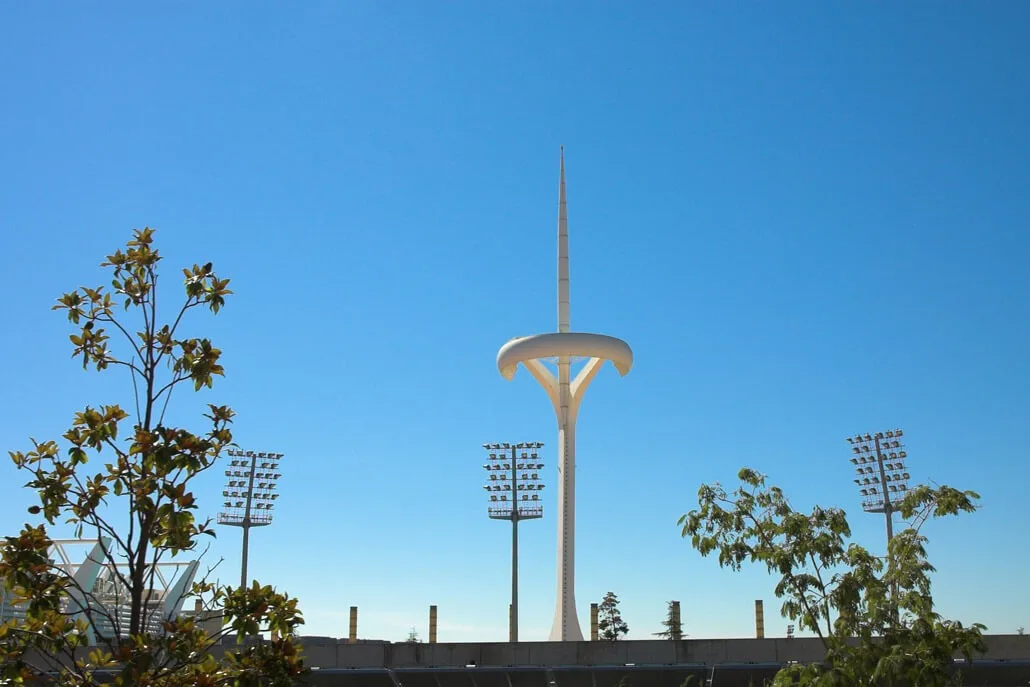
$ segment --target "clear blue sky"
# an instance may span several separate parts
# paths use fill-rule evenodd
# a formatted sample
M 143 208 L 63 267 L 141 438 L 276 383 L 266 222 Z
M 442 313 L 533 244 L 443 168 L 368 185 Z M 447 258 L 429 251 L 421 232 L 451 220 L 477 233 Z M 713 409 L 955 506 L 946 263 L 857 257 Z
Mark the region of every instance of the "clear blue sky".
M 524 370 L 508 383 L 496 373 L 495 352 L 511 336 L 554 330 L 558 146 L 566 145 L 574 329 L 619 335 L 633 346 L 637 363 L 626 379 L 606 367 L 586 397 L 578 430 L 578 606 L 585 626 L 589 603 L 615 590 L 634 639 L 658 630 L 666 599 L 678 599 L 691 636 L 748 636 L 754 598 L 766 599 L 769 635 L 783 634 L 770 579 L 756 571 L 734 574 L 695 554 L 675 526 L 703 481 L 730 481 L 743 464 L 768 473 L 803 508 L 815 502 L 847 508 L 859 542 L 881 548 L 883 519 L 861 513 L 844 436 L 904 426 L 913 476 L 981 491 L 984 509 L 973 517 L 927 526 L 941 612 L 1004 633 L 1030 623 L 1028 483 L 1030 178 L 1030 6 L 1020 2 L 958 3 L 223 2 L 214 4 L 6 3 L 0 9 L 0 211 L 5 369 L 0 444 L 5 451 L 60 434 L 81 405 L 128 400 L 128 380 L 84 372 L 69 358 L 68 325 L 48 307 L 64 289 L 108 282 L 97 264 L 138 226 L 154 225 L 170 281 L 182 265 L 212 260 L 237 292 L 221 315 L 192 319 L 188 331 L 211 336 L 224 351 L 228 377 L 199 398 L 179 397 L 174 420 L 193 423 L 198 402 L 230 403 L 240 413 L 235 436 L 245 448 L 286 452 L 276 523 L 253 534 L 251 573 L 300 597 L 309 634 L 345 635 L 348 606 L 360 606 L 362 636 L 401 640 L 413 625 L 425 636 L 428 604 L 440 605 L 440 640 L 504 640 L 509 589 L 509 529 L 485 514 L 481 442 L 546 441 L 547 515 L 522 529 L 522 636 L 544 640 L 550 627 L 555 593 L 555 423 L 546 397 Z M 0 466 L 0 525 L 13 534 L 27 516 L 23 474 Z M 226 583 L 238 576 L 240 532 L 228 529 L 209 552 Z M 216 514 L 223 476 L 214 473 L 198 484 L 205 514 Z

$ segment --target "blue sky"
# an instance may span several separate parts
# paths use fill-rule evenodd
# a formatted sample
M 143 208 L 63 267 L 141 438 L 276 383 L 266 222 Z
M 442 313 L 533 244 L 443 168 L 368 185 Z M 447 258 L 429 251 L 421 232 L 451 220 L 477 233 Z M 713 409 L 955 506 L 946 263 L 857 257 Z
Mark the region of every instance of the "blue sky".
M 218 317 L 194 317 L 188 331 L 209 336 L 225 351 L 226 378 L 209 393 L 179 396 L 171 420 L 195 424 L 200 402 L 230 403 L 239 413 L 235 436 L 244 447 L 286 453 L 276 522 L 252 536 L 251 573 L 300 597 L 310 635 L 346 635 L 348 606 L 361 607 L 361 636 L 401 640 L 412 625 L 425 636 L 428 605 L 440 606 L 440 641 L 504 640 L 509 589 L 509 529 L 485 516 L 481 442 L 543 440 L 549 488 L 544 519 L 522 527 L 522 635 L 545 640 L 554 606 L 556 428 L 549 402 L 524 370 L 508 383 L 496 371 L 495 352 L 511 336 L 555 330 L 555 229 L 559 145 L 566 145 L 574 329 L 619 335 L 635 349 L 635 368 L 625 379 L 606 367 L 585 398 L 578 429 L 578 606 L 585 625 L 589 603 L 615 590 L 634 639 L 659 630 L 666 599 L 681 599 L 686 632 L 693 636 L 750 636 L 754 598 L 766 599 L 768 635 L 783 635 L 770 579 L 757 570 L 734 574 L 695 554 L 675 526 L 704 481 L 730 482 L 743 464 L 767 472 L 801 508 L 817 503 L 847 508 L 858 542 L 881 548 L 883 519 L 861 513 L 844 436 L 903 426 L 913 476 L 980 491 L 984 508 L 974 516 L 927 526 L 941 612 L 1004 633 L 1029 624 L 1027 483 L 1030 403 L 1028 237 L 1030 9 L 1025 3 L 455 3 L 430 3 L 5 4 L 0 11 L 0 213 L 5 367 L 0 442 L 5 451 L 60 434 L 84 403 L 130 402 L 128 378 L 84 372 L 69 358 L 68 325 L 48 307 L 63 290 L 108 282 L 97 264 L 141 225 L 155 226 L 168 280 L 184 265 L 211 260 L 237 293 Z M 25 476 L 0 465 L 0 524 L 11 534 L 26 520 Z M 208 555 L 225 583 L 238 577 L 240 532 L 223 530 Z M 217 513 L 223 476 L 213 473 L 197 484 L 205 515 Z

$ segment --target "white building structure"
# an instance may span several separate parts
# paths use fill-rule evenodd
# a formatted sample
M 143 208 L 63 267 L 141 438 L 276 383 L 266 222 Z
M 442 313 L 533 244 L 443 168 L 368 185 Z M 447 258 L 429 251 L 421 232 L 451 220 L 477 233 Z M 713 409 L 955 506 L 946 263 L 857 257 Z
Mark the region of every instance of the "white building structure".
M 54 568 L 69 576 L 73 581 L 63 610 L 74 618 L 92 620 L 88 645 L 94 645 L 98 638 L 93 635 L 94 629 L 101 638 L 127 637 L 130 624 L 129 591 L 122 583 L 115 569 L 123 566 L 112 559 L 109 553 L 111 541 L 109 537 L 93 540 L 83 539 L 53 540 L 48 555 Z M 146 595 L 143 612 L 147 632 L 158 635 L 163 633 L 162 621 L 176 619 L 182 612 L 183 601 L 189 592 L 196 577 L 200 561 L 158 563 L 149 574 L 152 586 Z M 0 578 L 0 622 L 24 618 L 25 611 L 4 588 Z M 82 562 L 75 562 L 71 550 L 85 545 L 92 546 Z M 163 571 L 173 570 L 171 579 Z
M 577 614 L 575 599 L 575 425 L 584 393 L 606 360 L 611 360 L 621 375 L 629 373 L 633 360 L 632 350 L 624 341 L 610 336 L 570 331 L 570 281 L 564 158 L 562 149 L 560 157 L 558 232 L 558 332 L 514 338 L 502 346 L 497 355 L 497 364 L 502 377 L 511 380 L 520 362 L 547 392 L 555 411 L 559 430 L 558 483 L 557 594 L 555 615 L 550 636 L 551 641 L 582 641 L 583 637 Z M 572 378 L 572 362 L 583 358 L 587 361 Z M 544 361 L 556 362 L 556 372 L 545 365 Z

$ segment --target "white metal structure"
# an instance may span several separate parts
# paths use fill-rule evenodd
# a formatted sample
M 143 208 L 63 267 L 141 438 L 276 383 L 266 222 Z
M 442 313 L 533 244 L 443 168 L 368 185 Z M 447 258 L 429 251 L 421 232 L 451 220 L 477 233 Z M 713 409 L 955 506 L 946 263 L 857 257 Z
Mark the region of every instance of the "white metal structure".
M 95 644 L 94 630 L 101 638 L 127 637 L 130 623 L 129 591 L 123 583 L 125 564 L 114 561 L 110 554 L 111 538 L 105 537 L 100 539 L 53 540 L 48 554 L 53 566 L 72 579 L 64 607 L 65 612 L 76 618 L 91 620 L 89 644 Z M 193 583 L 199 566 L 199 560 L 187 561 L 163 562 L 151 567 L 147 574 L 150 586 L 146 594 L 143 611 L 145 631 L 155 635 L 163 634 L 163 621 L 175 619 L 181 614 L 183 602 Z M 0 622 L 12 619 L 24 619 L 25 609 L 12 601 L 11 595 L 0 587 Z M 76 563 L 69 549 L 88 545 L 92 547 L 81 563 Z M 164 570 L 172 570 L 171 577 L 165 574 Z
M 570 332 L 570 282 L 564 159 L 562 150 L 560 156 L 559 207 L 558 220 L 558 332 L 515 338 L 503 345 L 497 354 L 497 364 L 502 377 L 512 379 L 520 362 L 546 391 L 554 407 L 559 428 L 558 493 L 557 585 L 558 589 L 555 614 L 550 637 L 551 641 L 583 641 L 583 636 L 578 619 L 575 600 L 575 427 L 579 409 L 584 393 L 606 360 L 611 360 L 621 375 L 629 373 L 633 360 L 632 350 L 624 341 L 606 335 Z M 573 358 L 587 358 L 586 362 L 573 379 L 570 372 Z M 557 375 L 544 364 L 542 360 L 556 360 Z

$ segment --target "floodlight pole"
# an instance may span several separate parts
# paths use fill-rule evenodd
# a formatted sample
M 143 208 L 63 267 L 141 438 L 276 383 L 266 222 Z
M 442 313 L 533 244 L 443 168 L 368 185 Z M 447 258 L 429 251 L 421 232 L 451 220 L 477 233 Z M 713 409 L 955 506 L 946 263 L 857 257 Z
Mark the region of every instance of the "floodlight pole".
M 895 506 L 891 498 L 892 489 L 902 496 L 906 490 L 909 473 L 904 471 L 906 454 L 899 440 L 903 433 L 901 428 L 873 434 L 858 435 L 847 439 L 856 455 L 850 459 L 857 467 L 859 478 L 854 480 L 860 487 L 864 498 L 863 509 L 871 513 L 881 513 L 885 516 L 886 536 L 886 557 L 888 572 L 892 569 L 893 556 L 890 547 L 894 536 L 893 517 Z M 899 613 L 896 605 L 898 594 L 898 584 L 892 580 L 890 584 L 891 601 L 895 604 L 893 612 L 894 622 L 898 623 Z M 875 456 L 876 467 L 862 467 L 874 461 Z M 884 450 L 892 451 L 888 456 L 884 457 Z M 886 464 L 885 458 L 895 462 Z M 876 476 L 869 477 L 875 469 Z M 868 488 L 861 488 L 864 483 Z
M 887 554 L 888 570 L 892 568 L 893 557 L 890 548 L 893 537 L 893 511 L 888 484 L 880 442 L 880 436 L 878 432 L 874 437 L 874 443 L 877 460 L 877 466 L 881 482 L 883 486 L 884 504 L 883 508 L 886 521 Z M 892 603 L 896 604 L 898 596 L 898 587 L 896 582 L 892 581 L 890 585 Z M 899 621 L 899 610 L 895 604 L 892 611 L 895 624 Z
M 233 460 L 226 470 L 227 484 L 223 495 L 228 499 L 239 499 L 235 501 L 227 500 L 225 504 L 226 510 L 218 514 L 218 524 L 242 528 L 241 588 L 248 586 L 249 532 L 252 527 L 265 526 L 271 523 L 271 509 L 279 494 L 273 492 L 280 475 L 276 470 L 284 454 L 248 451 L 231 448 L 226 452 Z M 264 481 L 256 485 L 255 480 L 259 477 Z M 258 465 L 258 459 L 265 461 Z M 259 468 L 264 471 L 258 475 Z
M 544 445 L 538 442 L 512 444 L 484 444 L 484 448 L 492 451 L 491 460 L 499 459 L 507 454 L 510 461 L 512 504 L 510 513 L 501 512 L 505 509 L 489 512 L 491 519 L 503 519 L 510 520 L 512 524 L 512 584 L 509 629 L 510 641 L 518 642 L 518 525 L 521 520 L 537 519 L 543 516 L 538 506 L 528 506 L 525 513 L 520 512 L 519 503 L 518 452 L 529 450 L 533 452 L 528 458 L 538 462 L 539 457 L 535 450 Z M 533 483 L 538 479 L 536 471 L 540 467 L 532 467 L 525 463 L 522 469 L 533 470 L 528 480 L 527 491 L 539 490 L 543 485 Z M 534 466 L 542 465 L 534 462 Z M 491 467 L 485 466 L 489 471 Z M 487 489 L 492 487 L 488 484 Z
M 251 452 L 250 459 L 248 488 L 246 494 L 246 503 L 243 521 L 241 526 L 243 531 L 242 544 L 241 589 L 247 587 L 247 576 L 249 545 L 249 531 L 251 527 L 251 510 L 256 466 L 257 454 Z
M 512 604 L 510 633 L 512 642 L 518 642 L 518 530 L 519 514 L 518 503 L 516 457 L 517 447 L 511 446 L 512 481 L 513 505 L 511 521 L 512 525 Z
M 887 551 L 890 556 L 890 545 L 893 538 L 893 506 L 890 499 L 887 476 L 884 466 L 884 459 L 881 451 L 880 438 L 880 434 L 874 435 L 874 442 L 877 459 L 877 465 L 881 484 L 883 487 L 884 504 L 883 509 L 886 521 Z

